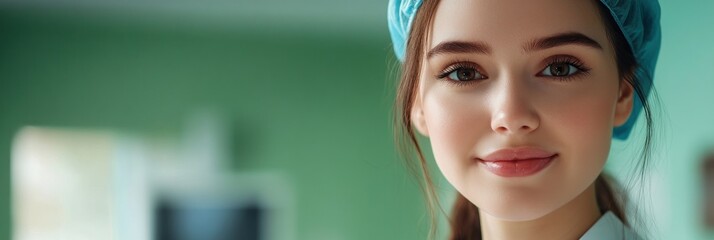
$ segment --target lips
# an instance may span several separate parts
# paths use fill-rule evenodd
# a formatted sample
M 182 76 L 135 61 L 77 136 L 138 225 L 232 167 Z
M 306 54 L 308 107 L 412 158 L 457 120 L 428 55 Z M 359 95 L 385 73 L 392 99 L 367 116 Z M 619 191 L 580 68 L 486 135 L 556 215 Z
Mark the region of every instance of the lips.
M 523 177 L 535 174 L 546 168 L 558 155 L 555 153 L 538 148 L 532 147 L 521 147 L 519 148 L 513 148 L 497 150 L 478 160 L 484 167 L 487 170 L 499 176 L 506 177 Z

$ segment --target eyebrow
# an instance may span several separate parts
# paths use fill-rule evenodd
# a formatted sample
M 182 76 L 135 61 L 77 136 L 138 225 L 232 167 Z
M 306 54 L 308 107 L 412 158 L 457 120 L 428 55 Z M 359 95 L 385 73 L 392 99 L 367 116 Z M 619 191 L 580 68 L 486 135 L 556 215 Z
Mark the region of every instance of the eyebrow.
M 478 53 L 487 55 L 491 53 L 491 48 L 486 44 L 482 42 L 477 41 L 473 42 L 457 41 L 450 41 L 446 42 L 442 42 L 435 47 L 430 50 L 427 54 L 427 59 L 435 55 L 451 53 Z
M 600 50 L 602 50 L 602 46 L 598 42 L 587 36 L 581 33 L 575 32 L 566 32 L 532 40 L 523 46 L 524 51 L 529 52 L 551 48 L 571 44 L 589 47 Z M 492 51 L 491 47 L 486 43 L 478 41 L 469 42 L 463 41 L 447 41 L 439 44 L 427 53 L 427 59 L 428 59 L 436 55 L 452 53 L 452 54 L 465 53 L 476 53 L 489 55 Z
M 527 52 L 542 50 L 559 46 L 572 44 L 590 47 L 595 49 L 602 50 L 602 46 L 598 42 L 587 36 L 581 33 L 575 32 L 567 32 L 563 33 L 557 34 L 543 38 L 537 39 L 531 41 L 523 47 L 523 50 Z

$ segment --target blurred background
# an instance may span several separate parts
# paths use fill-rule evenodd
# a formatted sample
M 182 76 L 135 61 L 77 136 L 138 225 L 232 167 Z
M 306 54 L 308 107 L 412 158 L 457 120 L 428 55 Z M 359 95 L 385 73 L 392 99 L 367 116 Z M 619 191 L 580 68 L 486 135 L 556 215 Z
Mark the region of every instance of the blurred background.
M 239 239 L 254 240 L 331 239 L 425 239 L 429 223 L 419 189 L 395 154 L 390 120 L 395 64 L 386 27 L 386 0 L 212 0 L 208 1 L 4 0 L 0 2 L 0 222 L 0 239 L 28 240 L 41 239 Z M 660 135 L 652 167 L 645 174 L 649 186 L 635 186 L 648 193 L 631 201 L 643 207 L 652 231 L 659 239 L 714 239 L 714 94 L 714 45 L 714 0 L 662 1 L 663 44 L 655 80 L 662 103 L 656 118 Z M 624 182 L 630 177 L 631 159 L 637 157 L 642 134 L 637 132 L 630 142 L 615 142 L 607 169 Z M 437 177 L 447 208 L 453 191 Z

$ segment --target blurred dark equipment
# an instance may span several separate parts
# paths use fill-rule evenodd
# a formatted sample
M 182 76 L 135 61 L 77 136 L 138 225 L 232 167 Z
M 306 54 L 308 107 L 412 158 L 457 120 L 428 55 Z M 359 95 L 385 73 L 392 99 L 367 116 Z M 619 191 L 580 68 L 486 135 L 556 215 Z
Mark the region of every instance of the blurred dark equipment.
M 703 188 L 702 195 L 703 193 L 704 223 L 707 229 L 714 229 L 714 149 L 707 154 L 705 156 L 702 162 L 703 177 L 703 181 L 702 185 L 704 189 Z
M 265 209 L 255 202 L 251 202 L 246 204 L 221 204 L 202 202 L 198 204 L 194 203 L 179 203 L 164 200 L 159 202 L 155 209 L 155 240 L 262 240 L 265 238 L 261 234 L 263 226 L 263 217 L 265 213 Z

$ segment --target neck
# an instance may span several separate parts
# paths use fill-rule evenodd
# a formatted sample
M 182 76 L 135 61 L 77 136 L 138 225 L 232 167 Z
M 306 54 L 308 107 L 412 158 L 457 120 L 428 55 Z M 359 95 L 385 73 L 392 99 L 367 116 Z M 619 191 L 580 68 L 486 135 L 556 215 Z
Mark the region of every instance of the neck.
M 582 193 L 570 202 L 551 213 L 535 220 L 516 222 L 499 220 L 481 211 L 479 213 L 480 218 L 482 235 L 484 240 L 501 239 L 578 239 L 600 218 L 601 214 L 598 207 L 596 198 L 594 184 L 593 184 Z

